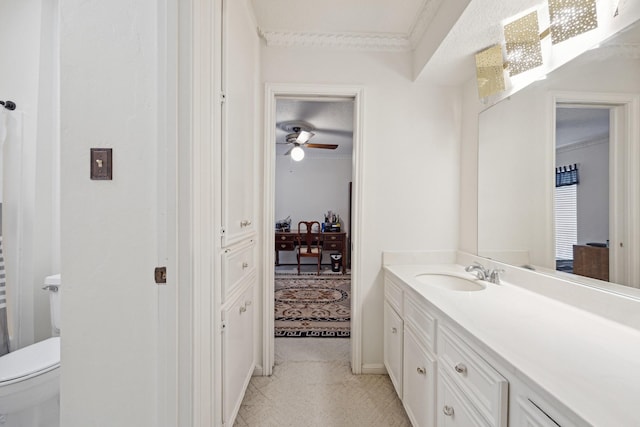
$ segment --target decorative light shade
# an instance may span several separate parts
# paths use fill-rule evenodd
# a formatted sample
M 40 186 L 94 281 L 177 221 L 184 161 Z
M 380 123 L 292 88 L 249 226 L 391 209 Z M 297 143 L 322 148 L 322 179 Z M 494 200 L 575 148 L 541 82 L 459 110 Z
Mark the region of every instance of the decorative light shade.
M 505 84 L 503 70 L 504 70 L 502 53 L 502 49 L 501 45 L 496 45 L 475 55 L 478 92 L 480 98 L 484 98 L 505 89 Z
M 303 149 L 299 146 L 297 146 L 292 149 L 290 154 L 292 159 L 295 161 L 300 161 L 304 158 L 305 154 Z
M 507 58 L 510 77 L 537 67 L 543 65 L 542 53 L 537 12 L 535 11 L 509 24 L 505 25 L 504 32 L 506 43 Z
M 549 0 L 548 2 L 551 25 L 552 44 L 556 44 L 578 35 L 594 29 L 598 26 L 597 19 L 596 4 L 596 0 Z

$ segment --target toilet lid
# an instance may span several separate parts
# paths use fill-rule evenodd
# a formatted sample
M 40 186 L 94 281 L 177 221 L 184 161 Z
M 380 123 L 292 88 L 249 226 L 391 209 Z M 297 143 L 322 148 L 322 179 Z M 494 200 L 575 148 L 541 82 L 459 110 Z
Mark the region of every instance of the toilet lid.
M 53 337 L 48 339 L 20 349 L 0 357 L 0 383 L 15 380 L 24 377 L 32 375 L 41 371 L 46 371 L 59 365 L 60 361 L 60 337 Z

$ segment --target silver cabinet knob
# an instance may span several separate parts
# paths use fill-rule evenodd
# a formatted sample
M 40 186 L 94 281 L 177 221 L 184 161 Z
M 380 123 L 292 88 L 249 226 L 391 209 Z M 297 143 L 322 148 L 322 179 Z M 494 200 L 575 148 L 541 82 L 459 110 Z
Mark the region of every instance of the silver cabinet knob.
M 422 367 L 417 367 L 417 373 L 423 375 L 427 374 L 426 373 L 426 369 Z
M 246 312 L 247 310 L 246 306 L 242 306 L 239 308 L 239 312 L 242 313 Z
M 249 264 L 247 262 L 243 262 L 242 264 L 242 268 L 244 269 L 248 268 Z
M 392 327 L 391 330 L 392 333 L 395 334 L 398 332 L 398 331 L 396 327 Z
M 454 408 L 450 406 L 446 405 L 443 407 L 443 411 L 444 415 L 449 416 L 453 416 L 454 412 Z
M 467 373 L 467 369 L 466 365 L 460 363 L 455 366 L 456 373 L 457 372 L 461 374 L 465 374 Z

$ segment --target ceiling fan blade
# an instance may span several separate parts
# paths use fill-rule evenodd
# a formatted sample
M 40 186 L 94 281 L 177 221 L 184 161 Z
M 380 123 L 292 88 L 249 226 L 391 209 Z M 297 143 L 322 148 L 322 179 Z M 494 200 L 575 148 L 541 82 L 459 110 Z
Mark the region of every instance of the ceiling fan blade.
M 285 156 L 289 155 L 295 146 L 293 146 L 285 153 L 284 154 Z
M 306 146 L 304 147 L 311 148 L 329 149 L 333 149 L 331 150 L 338 148 L 338 145 L 336 144 L 322 144 L 308 143 L 304 145 Z

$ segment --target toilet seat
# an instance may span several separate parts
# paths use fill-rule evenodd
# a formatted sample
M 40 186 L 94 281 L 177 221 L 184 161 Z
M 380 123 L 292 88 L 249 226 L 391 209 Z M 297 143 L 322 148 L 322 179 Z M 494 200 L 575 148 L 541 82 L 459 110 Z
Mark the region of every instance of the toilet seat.
M 58 368 L 60 364 L 60 337 L 53 337 L 25 347 L 0 357 L 0 387 L 31 378 L 52 370 Z

